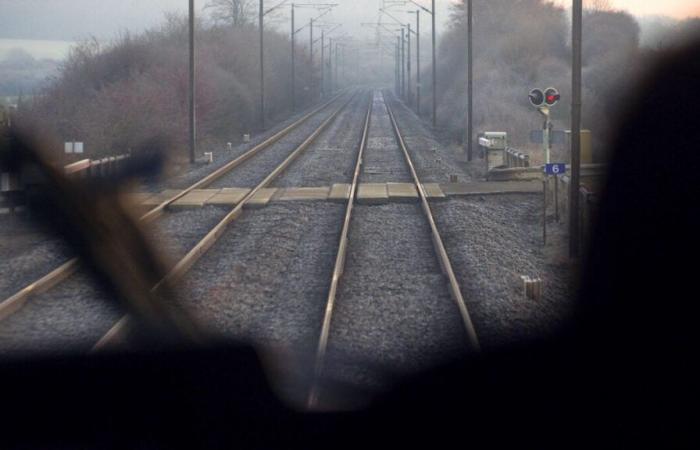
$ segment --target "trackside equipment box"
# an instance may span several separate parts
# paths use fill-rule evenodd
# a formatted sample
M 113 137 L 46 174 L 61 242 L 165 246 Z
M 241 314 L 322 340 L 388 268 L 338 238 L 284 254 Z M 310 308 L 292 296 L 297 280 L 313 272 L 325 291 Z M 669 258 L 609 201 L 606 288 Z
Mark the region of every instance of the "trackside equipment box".
M 487 170 L 490 171 L 497 167 L 502 167 L 505 163 L 505 152 L 508 145 L 508 136 L 506 132 L 485 132 L 479 140 L 479 144 L 484 150 L 487 163 Z

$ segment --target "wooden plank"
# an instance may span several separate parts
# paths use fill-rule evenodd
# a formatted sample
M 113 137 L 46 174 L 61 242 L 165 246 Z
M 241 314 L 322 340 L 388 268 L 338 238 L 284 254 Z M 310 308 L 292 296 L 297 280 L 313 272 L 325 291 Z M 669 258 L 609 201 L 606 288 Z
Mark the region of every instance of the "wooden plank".
M 240 203 L 251 190 L 247 188 L 223 188 L 215 195 L 207 201 L 207 205 L 229 205 L 234 206 Z
M 175 208 L 202 207 L 213 197 L 221 191 L 218 189 L 195 189 L 171 204 L 169 208 Z
M 417 190 L 414 184 L 410 183 L 387 183 L 387 188 L 389 197 L 392 202 L 417 202 L 419 199 L 419 195 Z
M 442 199 L 447 198 L 445 194 L 438 183 L 424 183 L 423 186 L 427 198 L 436 199 Z
M 288 188 L 283 190 L 279 197 L 279 201 L 325 201 L 329 198 L 330 187 L 303 187 L 301 188 Z
M 342 202 L 346 201 L 350 198 L 351 188 L 352 186 L 349 184 L 333 184 L 329 193 L 328 200 L 333 201 L 342 201 Z
M 361 204 L 383 204 L 388 203 L 389 199 L 387 185 L 383 183 L 367 183 L 358 185 L 358 190 L 357 201 Z
M 275 194 L 277 194 L 278 190 L 277 188 L 263 188 L 258 190 L 255 194 L 246 204 L 246 208 L 256 209 L 261 208 L 267 206 L 272 199 Z

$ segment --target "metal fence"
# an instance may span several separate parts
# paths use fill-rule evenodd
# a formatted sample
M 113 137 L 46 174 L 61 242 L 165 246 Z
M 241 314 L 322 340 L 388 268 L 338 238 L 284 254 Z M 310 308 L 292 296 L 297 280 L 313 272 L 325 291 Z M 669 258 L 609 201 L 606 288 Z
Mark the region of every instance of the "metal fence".
M 530 168 L 530 156 L 514 148 L 508 147 L 505 152 L 505 165 L 510 168 L 514 168 L 521 167 Z
M 78 179 L 91 179 L 108 177 L 119 172 L 126 161 L 130 158 L 130 154 L 125 154 L 96 160 L 86 159 L 64 166 L 63 170 L 67 177 Z M 26 201 L 26 189 L 33 184 L 32 180 L 33 178 L 30 173 L 18 174 L 0 173 L 0 209 L 9 209 L 11 213 L 17 208 L 25 205 Z

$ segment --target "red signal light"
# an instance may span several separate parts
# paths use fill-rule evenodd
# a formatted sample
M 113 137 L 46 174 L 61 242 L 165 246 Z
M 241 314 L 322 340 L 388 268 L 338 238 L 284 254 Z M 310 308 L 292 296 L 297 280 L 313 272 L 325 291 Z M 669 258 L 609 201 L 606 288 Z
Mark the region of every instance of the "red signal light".
M 554 105 L 560 100 L 561 96 L 557 89 L 553 88 L 548 88 L 545 92 L 545 99 L 546 103 L 549 107 Z

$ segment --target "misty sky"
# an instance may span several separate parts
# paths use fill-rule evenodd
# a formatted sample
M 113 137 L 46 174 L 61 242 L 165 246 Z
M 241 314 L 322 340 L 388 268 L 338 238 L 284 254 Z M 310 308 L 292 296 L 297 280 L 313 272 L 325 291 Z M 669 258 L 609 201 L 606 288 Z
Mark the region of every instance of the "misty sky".
M 612 4 L 613 8 L 624 10 L 629 12 L 634 15 L 638 16 L 659 15 L 672 17 L 677 19 L 681 19 L 700 16 L 700 0 L 612 0 Z M 555 3 L 566 6 L 571 5 L 571 0 L 555 0 Z
M 140 31 L 161 21 L 165 12 L 177 12 L 186 13 L 188 0 L 0 0 L 0 38 L 9 39 L 36 39 L 72 41 L 94 36 L 100 39 L 109 39 L 119 32 L 125 30 Z M 358 25 L 362 22 L 376 21 L 378 7 L 382 4 L 381 0 L 334 0 L 330 3 L 339 3 L 332 20 L 346 22 L 349 31 L 355 35 L 362 30 Z M 439 15 L 441 24 L 447 19 L 450 0 L 438 0 Z M 297 17 L 300 21 L 309 18 L 310 12 L 300 10 Z M 196 0 L 197 8 L 201 10 L 208 0 Z M 278 4 L 282 0 L 266 0 L 266 7 Z M 407 14 L 398 12 L 399 19 L 409 20 Z M 430 0 L 418 0 L 421 4 L 430 5 Z M 288 16 L 289 6 L 285 5 L 283 11 Z M 296 3 L 311 3 L 311 1 L 298 1 Z M 401 11 L 415 7 L 396 9 Z
M 0 0 L 0 58 L 4 49 L 16 44 L 7 40 L 28 40 L 74 41 L 94 37 L 102 40 L 109 40 L 122 31 L 140 32 L 161 22 L 166 12 L 186 13 L 188 0 Z M 339 5 L 333 15 L 323 20 L 344 23 L 344 32 L 356 37 L 368 33 L 370 29 L 359 26 L 361 22 L 377 22 L 377 8 L 382 4 L 382 0 L 332 0 Z M 639 15 L 659 14 L 682 18 L 691 15 L 700 15 L 700 0 L 613 0 L 615 6 Z M 449 16 L 449 7 L 453 0 L 437 0 L 438 10 L 438 30 L 443 27 Z M 55 47 L 35 43 L 27 46 L 34 54 L 53 52 L 58 56 L 67 45 Z M 399 19 L 408 21 L 410 16 L 403 11 L 416 8 L 413 5 L 397 9 L 396 15 Z M 299 22 L 309 20 L 311 11 L 300 10 L 297 16 Z M 207 15 L 201 10 L 208 0 L 195 0 L 201 15 Z M 428 31 L 428 14 L 423 14 L 423 29 Z M 266 0 L 266 7 L 277 5 L 281 0 Z M 431 0 L 416 0 L 429 7 Z M 559 4 L 568 5 L 571 0 L 557 0 Z M 288 27 L 287 22 L 282 18 L 278 25 Z M 289 6 L 283 8 L 284 14 L 288 16 Z M 309 4 L 310 0 L 295 0 Z M 317 0 L 324 3 L 330 0 Z

